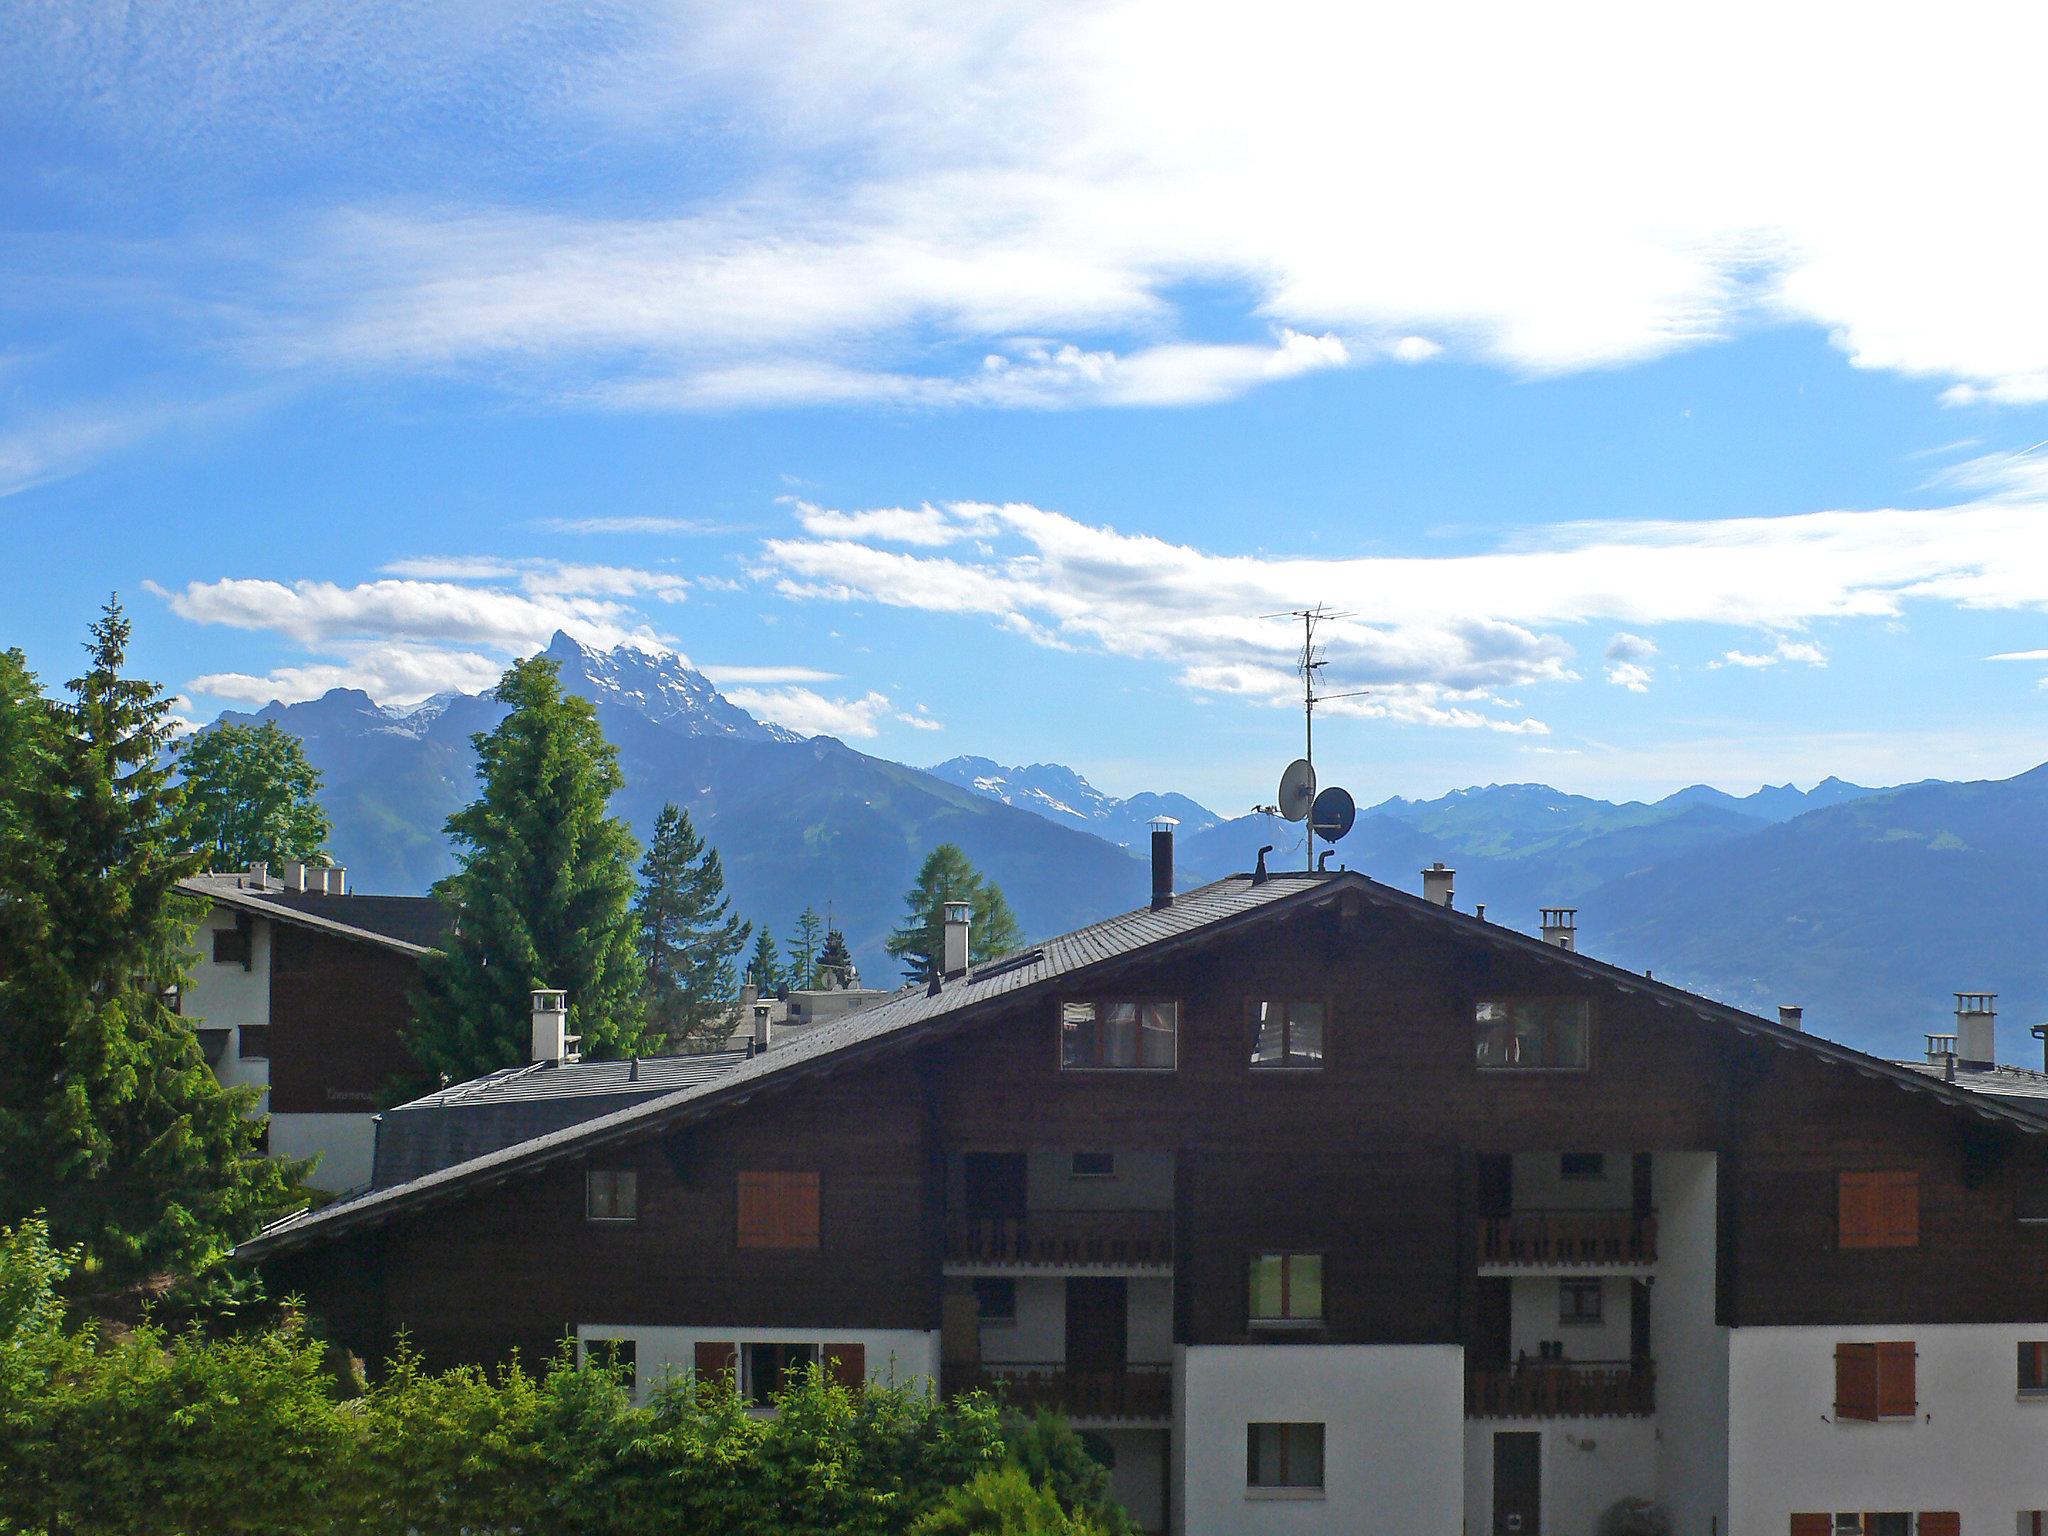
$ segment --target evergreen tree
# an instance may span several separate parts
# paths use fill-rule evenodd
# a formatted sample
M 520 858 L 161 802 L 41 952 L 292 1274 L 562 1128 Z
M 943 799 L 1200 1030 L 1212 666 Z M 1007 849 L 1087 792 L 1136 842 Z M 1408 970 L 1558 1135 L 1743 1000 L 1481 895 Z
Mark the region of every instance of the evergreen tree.
M 849 949 L 843 933 L 835 927 L 827 933 L 820 956 L 818 968 L 821 985 L 843 987 L 851 986 L 854 978 L 854 969 Z
M 733 961 L 745 946 L 752 927 L 730 914 L 719 854 L 697 834 L 686 811 L 668 803 L 658 816 L 651 847 L 641 867 L 642 886 L 635 910 L 641 958 L 646 978 L 648 1023 L 679 1047 L 717 1042 L 726 1035 L 737 983 Z
M 885 945 L 888 953 L 903 962 L 905 979 L 920 985 L 929 981 L 932 968 L 942 956 L 944 904 L 950 901 L 967 901 L 971 907 L 970 962 L 979 963 L 1017 948 L 1022 939 L 1016 920 L 999 887 L 984 877 L 957 846 L 948 842 L 935 848 L 922 864 L 916 882 L 905 895 L 905 921 L 892 932 Z
M 784 981 L 778 949 L 770 931 L 765 924 L 759 930 L 748 964 L 748 977 L 765 993 L 774 992 Z
M 808 988 L 817 986 L 817 969 L 823 922 L 814 909 L 807 905 L 798 916 L 795 935 L 792 940 L 789 979 L 793 987 Z
M 114 1288 L 167 1269 L 189 1272 L 205 1267 L 290 1201 L 303 1167 L 265 1159 L 254 1091 L 223 1089 L 206 1064 L 190 1021 L 175 1011 L 199 907 L 175 889 L 200 861 L 178 841 L 179 796 L 166 763 L 170 702 L 156 684 L 124 675 L 130 626 L 114 601 L 92 628 L 88 667 L 63 706 L 45 702 L 15 655 L 0 666 L 0 734 L 7 770 L 0 800 L 0 1171 L 0 1224 L 43 1210 L 58 1243 L 85 1248 L 88 1284 Z
M 495 693 L 511 711 L 495 729 L 471 738 L 478 755 L 479 797 L 446 822 L 461 865 L 434 889 L 455 919 L 441 950 L 423 963 L 424 982 L 408 1044 L 422 1067 L 455 1081 L 526 1061 L 530 1047 L 530 992 L 543 986 L 567 992 L 570 1028 L 586 1056 L 618 1056 L 647 1049 L 642 973 L 633 914 L 635 842 L 623 821 L 608 814 L 608 802 L 623 783 L 615 748 L 605 740 L 589 701 L 563 692 L 555 662 L 536 656 L 510 666 Z
M 319 861 L 333 827 L 316 797 L 322 780 L 299 738 L 268 721 L 256 726 L 223 723 L 190 739 L 180 751 L 187 842 L 216 870 L 246 869 L 254 861 Z

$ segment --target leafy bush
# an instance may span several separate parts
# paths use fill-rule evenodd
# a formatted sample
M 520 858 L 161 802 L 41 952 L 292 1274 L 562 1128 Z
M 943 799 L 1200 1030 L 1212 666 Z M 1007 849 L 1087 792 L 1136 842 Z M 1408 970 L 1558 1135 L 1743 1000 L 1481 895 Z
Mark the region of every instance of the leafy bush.
M 913 1528 L 913 1536 L 1097 1536 L 1102 1529 L 1082 1515 L 1069 1515 L 1049 1487 L 1035 1484 L 1021 1467 L 1009 1465 L 979 1474 L 973 1481 L 955 1490 Z

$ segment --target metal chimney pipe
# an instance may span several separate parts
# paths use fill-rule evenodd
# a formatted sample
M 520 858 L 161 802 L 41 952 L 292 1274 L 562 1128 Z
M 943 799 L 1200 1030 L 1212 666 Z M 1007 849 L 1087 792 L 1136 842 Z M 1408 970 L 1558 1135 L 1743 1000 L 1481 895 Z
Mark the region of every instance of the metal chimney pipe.
M 1171 907 L 1174 900 L 1174 828 L 1178 825 L 1177 818 L 1162 816 L 1151 821 L 1151 868 L 1152 878 L 1151 909 L 1157 911 Z
M 949 901 L 944 904 L 942 974 L 948 978 L 964 974 L 969 964 L 971 920 L 971 905 L 963 901 Z

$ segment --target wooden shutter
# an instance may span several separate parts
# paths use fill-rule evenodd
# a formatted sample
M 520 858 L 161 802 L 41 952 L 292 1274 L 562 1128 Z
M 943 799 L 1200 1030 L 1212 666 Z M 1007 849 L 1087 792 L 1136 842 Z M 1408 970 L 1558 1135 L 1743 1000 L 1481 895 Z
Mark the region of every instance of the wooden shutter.
M 1918 1516 L 1916 1527 L 1917 1536 L 1960 1536 L 1961 1526 L 1959 1512 L 1921 1512 Z
M 700 1383 L 724 1377 L 728 1384 L 736 1386 L 738 1370 L 738 1345 L 731 1342 L 700 1342 L 695 1345 L 694 1370 Z
M 1909 1170 L 1843 1171 L 1838 1177 L 1838 1241 L 1842 1249 L 1906 1247 L 1919 1245 L 1919 1190 L 1917 1173 Z
M 816 1172 L 741 1171 L 738 1176 L 738 1224 L 737 1243 L 740 1248 L 818 1248 L 820 1225 L 820 1178 Z
M 1790 1517 L 1790 1536 L 1832 1536 L 1833 1530 L 1832 1514 L 1824 1513 L 1793 1513 Z
M 1883 1173 L 1878 1180 L 1880 1230 L 1884 1247 L 1916 1247 L 1919 1239 L 1919 1197 L 1918 1176 L 1915 1171 Z
M 1910 1417 L 1917 1413 L 1916 1376 L 1916 1347 L 1912 1342 L 1899 1343 L 1880 1343 L 1872 1346 L 1877 1359 L 1878 1415 L 1885 1417 Z
M 1878 1364 L 1877 1347 L 1873 1345 L 1843 1343 L 1836 1346 L 1835 1416 L 1839 1419 L 1874 1421 L 1880 1417 L 1878 1399 Z
M 865 1348 L 862 1343 L 829 1343 L 823 1346 L 827 1375 L 838 1385 L 852 1389 L 862 1388 L 866 1385 Z

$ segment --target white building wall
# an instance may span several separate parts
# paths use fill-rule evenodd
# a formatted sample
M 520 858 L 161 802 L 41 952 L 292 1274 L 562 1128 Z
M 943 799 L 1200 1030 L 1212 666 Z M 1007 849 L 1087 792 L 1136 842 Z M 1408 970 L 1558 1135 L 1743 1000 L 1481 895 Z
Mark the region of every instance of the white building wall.
M 2048 1338 L 2048 1322 L 2022 1325 L 1892 1325 L 1854 1328 L 1766 1327 L 1733 1329 L 1730 1342 L 1729 1495 L 1731 1532 L 1782 1533 L 1792 1512 L 1890 1511 L 1958 1511 L 1966 1533 L 2014 1530 L 2018 1511 L 2048 1509 L 2048 1398 L 2021 1398 L 2017 1392 L 2016 1345 Z M 1878 1423 L 1834 1420 L 1834 1353 L 1837 1342 L 1908 1341 L 1917 1345 L 1917 1416 Z
M 618 1324 L 578 1323 L 575 1330 L 580 1360 L 585 1346 L 593 1340 L 631 1340 L 635 1346 L 636 1401 L 643 1402 L 661 1381 L 693 1371 L 697 1343 L 857 1343 L 864 1346 L 868 1382 L 935 1390 L 939 1375 L 940 1335 L 935 1331 L 784 1328 L 765 1328 L 741 1324 L 683 1327 Z
M 1107 1443 L 1114 1457 L 1111 1475 L 1113 1494 L 1143 1531 L 1163 1531 L 1166 1527 L 1167 1432 L 1159 1429 L 1107 1429 L 1088 1432 Z
M 982 1326 L 980 1336 L 982 1361 L 991 1365 L 1021 1362 L 1058 1362 L 1065 1357 L 1065 1280 L 1058 1276 L 1024 1276 L 1016 1279 L 1016 1322 Z
M 1561 1158 L 1558 1152 L 1518 1153 L 1512 1156 L 1513 1203 L 1516 1209 L 1629 1210 L 1633 1202 L 1632 1153 L 1608 1151 L 1604 1153 L 1604 1177 L 1598 1180 L 1566 1180 L 1561 1177 Z M 1570 1151 L 1599 1151 L 1595 1148 L 1574 1148 Z
M 1629 1356 L 1632 1299 L 1628 1277 L 1586 1275 L 1572 1277 L 1576 1280 L 1598 1282 L 1602 1290 L 1602 1315 L 1599 1324 L 1561 1322 L 1561 1278 L 1553 1275 L 1531 1277 L 1521 1276 L 1511 1279 L 1511 1356 L 1540 1356 L 1543 1341 L 1561 1342 L 1567 1360 L 1620 1362 Z
M 1463 1445 L 1465 1530 L 1476 1534 L 1493 1531 L 1492 1481 L 1494 1435 L 1498 1432 L 1532 1432 L 1541 1435 L 1541 1536 L 1595 1536 L 1600 1515 L 1624 1497 L 1653 1498 L 1657 1478 L 1658 1430 L 1653 1418 L 1601 1418 L 1597 1419 L 1469 1420 Z
M 1463 1498 L 1463 1349 L 1453 1345 L 1209 1345 L 1178 1347 L 1173 1445 L 1178 1531 L 1190 1536 L 1458 1536 Z M 1247 1426 L 1254 1422 L 1324 1422 L 1326 1485 L 1321 1498 L 1262 1498 L 1247 1487 Z
M 1659 1256 L 1651 1299 L 1651 1349 L 1656 1368 L 1656 1405 L 1659 1430 L 1658 1499 L 1672 1519 L 1672 1536 L 1728 1536 L 1729 1330 L 1715 1325 L 1718 1161 L 1713 1152 L 1656 1153 L 1653 1166 L 1653 1192 L 1658 1215 Z
M 240 1027 L 261 1027 L 270 1024 L 271 923 L 262 919 L 253 920 L 250 968 L 245 971 L 239 962 L 217 963 L 213 960 L 213 932 L 236 928 L 236 913 L 216 905 L 195 932 L 193 942 L 196 953 L 191 980 L 182 994 L 181 1012 L 192 1026 L 235 1029 L 215 1073 L 227 1086 L 250 1086 L 267 1092 L 269 1080 L 267 1059 L 240 1057 Z
M 279 1158 L 319 1158 L 307 1181 L 312 1188 L 341 1194 L 367 1186 L 372 1178 L 376 1132 L 375 1117 L 368 1113 L 284 1113 L 270 1116 L 270 1155 Z
M 1026 1199 L 1030 1210 L 1169 1210 L 1173 1209 L 1175 1160 L 1171 1152 L 1117 1149 L 1108 1147 L 1033 1149 L 1026 1154 Z M 1112 1151 L 1116 1170 L 1110 1177 L 1074 1177 L 1071 1169 L 1074 1151 Z

